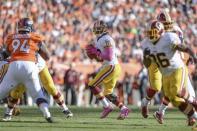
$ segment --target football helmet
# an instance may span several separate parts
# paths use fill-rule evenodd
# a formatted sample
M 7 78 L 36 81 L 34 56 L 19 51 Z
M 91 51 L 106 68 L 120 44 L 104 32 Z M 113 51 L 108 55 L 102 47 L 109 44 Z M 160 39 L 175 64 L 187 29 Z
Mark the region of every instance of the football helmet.
M 99 20 L 95 22 L 93 28 L 93 32 L 95 35 L 99 35 L 103 33 L 107 32 L 107 26 L 104 21 L 100 20 Z
M 145 32 L 146 36 L 150 39 L 151 43 L 152 41 L 153 43 L 157 41 L 163 33 L 164 31 L 164 27 L 162 23 L 156 20 L 155 20 L 151 22 L 147 28 Z
M 163 23 L 165 31 L 171 31 L 173 28 L 173 23 L 174 23 L 171 18 L 168 12 L 167 11 L 164 11 L 160 12 L 161 13 L 157 16 L 157 20 L 161 22 L 162 23 Z
M 20 31 L 27 32 L 33 32 L 34 30 L 33 25 L 33 21 L 29 18 L 21 18 L 17 23 L 17 32 L 22 32 Z

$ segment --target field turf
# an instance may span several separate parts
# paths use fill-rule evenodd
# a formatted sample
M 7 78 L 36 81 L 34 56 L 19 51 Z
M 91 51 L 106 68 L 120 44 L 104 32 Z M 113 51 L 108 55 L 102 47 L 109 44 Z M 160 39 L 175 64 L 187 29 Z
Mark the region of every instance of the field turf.
M 124 120 L 115 120 L 118 115 L 118 110 L 114 110 L 109 116 L 108 118 L 104 119 L 100 119 L 99 116 L 102 109 L 100 108 L 85 108 L 73 107 L 69 108 L 74 112 L 74 117 L 70 119 L 66 119 L 61 112 L 59 108 L 52 108 L 50 109 L 52 113 L 53 117 L 54 123 L 47 123 L 43 117 L 41 116 L 41 112 L 35 107 L 21 107 L 22 114 L 19 116 L 14 117 L 11 122 L 4 122 L 0 121 L 0 131 L 192 131 L 191 127 L 187 127 L 185 116 L 181 114 L 178 110 L 174 109 L 168 109 L 165 119 L 165 123 L 162 125 L 158 124 L 156 120 L 154 119 L 152 115 L 156 108 L 151 108 L 150 115 L 148 119 L 143 119 L 138 108 L 136 107 L 129 107 L 133 109 L 128 118 Z M 0 113 L 3 117 L 4 108 L 0 106 Z

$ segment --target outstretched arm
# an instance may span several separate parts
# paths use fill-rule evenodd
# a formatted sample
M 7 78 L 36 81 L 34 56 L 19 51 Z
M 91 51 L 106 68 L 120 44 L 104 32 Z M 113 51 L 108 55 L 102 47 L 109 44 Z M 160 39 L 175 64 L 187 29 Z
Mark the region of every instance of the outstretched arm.
M 197 63 L 197 57 L 193 50 L 188 46 L 184 44 L 174 44 L 173 47 L 173 49 L 183 52 L 186 52 L 187 53 L 192 57 L 195 64 Z

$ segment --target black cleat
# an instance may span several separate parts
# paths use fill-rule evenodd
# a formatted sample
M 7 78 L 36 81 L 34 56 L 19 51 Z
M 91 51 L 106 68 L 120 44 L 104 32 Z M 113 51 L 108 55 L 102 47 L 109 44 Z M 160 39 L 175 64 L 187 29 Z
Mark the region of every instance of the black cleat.
M 65 114 L 66 118 L 68 118 L 73 117 L 73 113 L 69 110 L 64 110 L 63 113 Z
M 48 123 L 53 123 L 53 121 L 51 117 L 47 117 L 49 118 L 45 118 Z

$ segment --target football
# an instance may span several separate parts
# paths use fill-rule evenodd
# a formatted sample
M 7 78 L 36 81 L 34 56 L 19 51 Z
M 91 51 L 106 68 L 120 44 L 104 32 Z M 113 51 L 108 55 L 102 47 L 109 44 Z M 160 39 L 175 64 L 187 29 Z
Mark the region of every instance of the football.
M 85 48 L 86 55 L 91 59 L 97 58 L 96 57 L 95 53 L 92 52 L 92 48 L 93 49 L 96 47 L 92 44 L 88 44 Z

